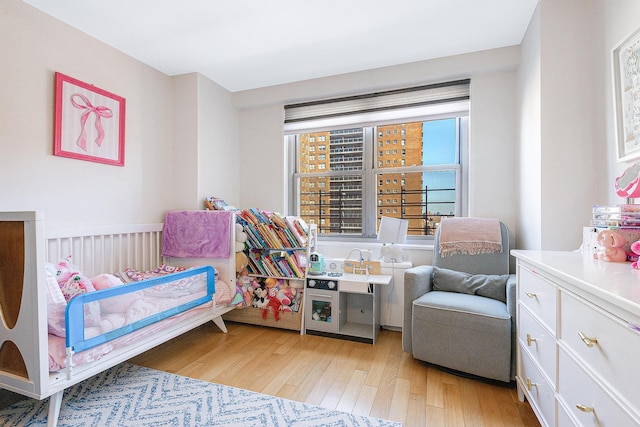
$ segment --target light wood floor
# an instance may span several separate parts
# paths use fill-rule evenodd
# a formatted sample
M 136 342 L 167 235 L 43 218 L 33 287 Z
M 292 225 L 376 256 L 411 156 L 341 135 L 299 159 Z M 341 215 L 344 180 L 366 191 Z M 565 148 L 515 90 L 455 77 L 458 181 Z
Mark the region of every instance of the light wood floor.
M 512 426 L 540 426 L 529 405 L 518 401 L 515 386 L 476 380 L 453 375 L 414 359 L 401 348 L 401 332 L 382 330 L 375 345 L 309 335 L 302 336 L 296 332 L 227 322 L 228 334 L 224 334 L 212 324 L 206 324 L 169 342 L 132 359 L 132 363 L 185 376 L 354 413 L 403 422 L 405 427 L 422 426 L 484 426 L 489 427 Z

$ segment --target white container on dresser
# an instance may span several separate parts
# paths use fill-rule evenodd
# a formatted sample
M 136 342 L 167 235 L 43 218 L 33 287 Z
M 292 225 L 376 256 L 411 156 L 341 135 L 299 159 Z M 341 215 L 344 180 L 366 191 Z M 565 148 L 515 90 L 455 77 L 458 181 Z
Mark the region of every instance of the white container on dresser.
M 517 383 L 520 400 L 526 397 L 543 426 L 640 426 L 640 363 L 640 271 L 632 269 L 630 263 L 608 263 L 593 259 L 578 252 L 530 251 L 513 250 L 512 254 L 517 258 L 518 292 L 517 329 Z

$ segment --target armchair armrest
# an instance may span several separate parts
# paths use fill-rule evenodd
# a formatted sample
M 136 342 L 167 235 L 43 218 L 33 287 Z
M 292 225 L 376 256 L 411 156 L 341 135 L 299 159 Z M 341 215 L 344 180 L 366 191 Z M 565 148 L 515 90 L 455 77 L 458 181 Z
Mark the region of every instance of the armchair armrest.
M 433 287 L 432 280 L 433 274 L 433 267 L 430 265 L 422 265 L 407 269 L 404 274 L 403 323 L 402 333 L 403 349 L 406 352 L 412 352 L 412 311 L 413 301 L 426 293 L 431 291 Z
M 517 282 L 515 274 L 510 274 L 508 280 L 506 284 L 506 297 L 507 309 L 511 316 L 513 322 L 515 322 L 516 315 L 517 297 L 516 284 Z

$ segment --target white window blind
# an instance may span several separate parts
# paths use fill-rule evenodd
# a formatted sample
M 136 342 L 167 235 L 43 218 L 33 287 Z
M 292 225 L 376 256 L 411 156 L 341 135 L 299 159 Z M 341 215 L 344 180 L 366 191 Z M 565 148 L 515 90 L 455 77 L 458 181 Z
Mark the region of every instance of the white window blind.
M 433 104 L 469 100 L 469 79 L 402 89 L 317 101 L 285 105 L 285 123 L 291 123 L 300 121 L 313 120 L 347 115 L 415 107 Z

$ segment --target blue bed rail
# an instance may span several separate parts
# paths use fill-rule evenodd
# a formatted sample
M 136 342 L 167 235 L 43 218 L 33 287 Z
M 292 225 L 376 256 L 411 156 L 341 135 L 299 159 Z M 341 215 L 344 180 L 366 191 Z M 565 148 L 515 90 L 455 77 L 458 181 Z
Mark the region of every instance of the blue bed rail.
M 141 281 L 78 295 L 70 300 L 66 308 L 65 324 L 66 328 L 66 347 L 74 352 L 79 352 L 120 337 L 139 329 L 167 318 L 181 313 L 199 305 L 212 301 L 215 291 L 215 272 L 212 266 L 204 266 Z M 129 293 L 168 283 L 185 278 L 194 276 L 206 273 L 207 287 L 206 295 L 188 302 L 158 313 L 89 339 L 84 339 L 84 304 L 95 301 Z

